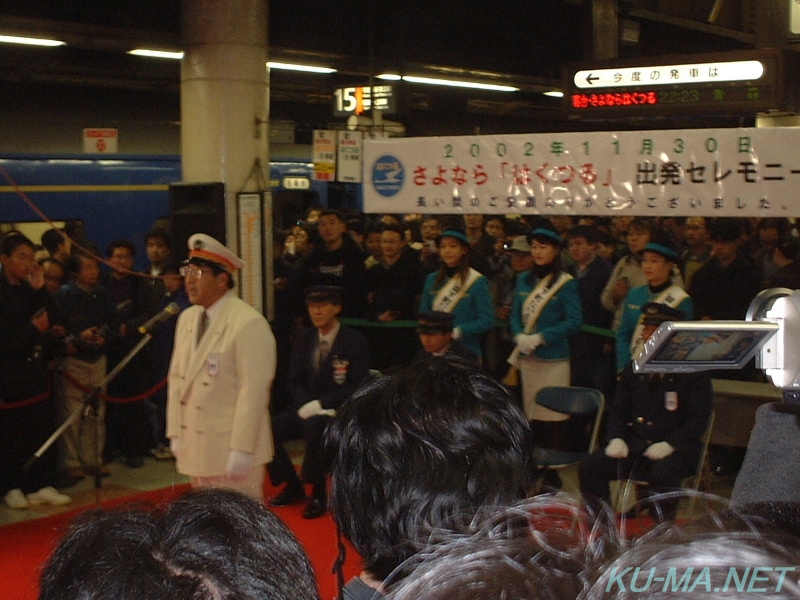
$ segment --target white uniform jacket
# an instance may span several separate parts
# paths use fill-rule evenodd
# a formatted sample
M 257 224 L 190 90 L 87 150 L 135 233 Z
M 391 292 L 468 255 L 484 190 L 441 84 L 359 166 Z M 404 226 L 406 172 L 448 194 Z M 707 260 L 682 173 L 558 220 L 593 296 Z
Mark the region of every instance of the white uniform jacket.
M 276 351 L 275 340 L 266 319 L 248 304 L 230 292 L 211 321 L 200 343 L 196 346 L 197 330 L 203 307 L 193 306 L 183 311 L 178 319 L 168 381 L 167 437 L 179 437 L 179 453 L 176 463 L 177 471 L 190 476 L 216 476 L 224 474 L 230 448 L 254 454 L 254 465 L 262 465 L 271 462 L 274 450 L 268 408 L 271 388 L 276 366 Z

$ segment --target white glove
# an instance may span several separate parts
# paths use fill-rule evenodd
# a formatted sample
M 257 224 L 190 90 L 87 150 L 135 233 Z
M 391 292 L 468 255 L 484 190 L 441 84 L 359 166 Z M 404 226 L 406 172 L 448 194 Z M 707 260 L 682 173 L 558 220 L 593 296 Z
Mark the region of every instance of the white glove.
M 176 437 L 172 437 L 170 440 L 170 450 L 173 455 L 177 458 L 180 453 L 181 444 L 180 443 L 180 438 Z
M 538 346 L 542 345 L 543 341 L 541 334 L 531 334 L 531 335 L 520 333 L 515 336 L 515 343 L 523 354 L 531 354 Z
M 230 449 L 225 472 L 228 478 L 233 481 L 244 481 L 248 476 L 254 465 L 254 454 L 234 449 Z
M 650 445 L 644 452 L 644 456 L 652 460 L 661 460 L 671 455 L 674 451 L 674 447 L 667 442 L 662 441 Z
M 629 454 L 629 450 L 628 446 L 624 440 L 620 438 L 613 438 L 608 444 L 605 449 L 606 456 L 616 459 L 626 458 Z
M 319 400 L 315 399 L 302 405 L 297 411 L 298 416 L 304 420 L 309 418 L 323 413 L 323 408 Z
M 460 327 L 454 327 L 452 331 L 452 337 L 454 340 L 458 340 L 462 337 L 462 333 Z

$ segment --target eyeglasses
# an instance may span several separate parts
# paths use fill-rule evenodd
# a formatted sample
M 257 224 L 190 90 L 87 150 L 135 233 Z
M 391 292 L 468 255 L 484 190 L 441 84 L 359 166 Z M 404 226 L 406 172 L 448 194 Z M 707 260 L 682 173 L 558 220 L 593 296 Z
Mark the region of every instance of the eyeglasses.
M 195 265 L 188 265 L 180 267 L 179 271 L 180 275 L 186 278 L 201 278 L 209 274 L 214 275 L 213 269 L 208 268 L 204 269 Z

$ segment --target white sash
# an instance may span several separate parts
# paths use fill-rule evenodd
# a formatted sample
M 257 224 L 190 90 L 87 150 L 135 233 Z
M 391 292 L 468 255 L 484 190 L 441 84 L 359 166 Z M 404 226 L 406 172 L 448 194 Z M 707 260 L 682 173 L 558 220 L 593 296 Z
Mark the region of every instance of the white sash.
M 664 290 L 655 297 L 650 302 L 665 304 L 671 308 L 677 308 L 684 299 L 688 297 L 688 294 L 678 286 L 673 284 Z M 644 328 L 644 313 L 642 313 L 637 322 L 630 344 L 631 358 L 636 359 L 642 351 L 644 344 L 643 334 Z
M 455 276 L 450 278 L 437 293 L 432 304 L 432 310 L 451 313 L 455 307 L 469 289 L 482 275 L 470 267 L 468 276 L 462 285 L 461 279 Z
M 563 271 L 559 276 L 558 280 L 549 288 L 545 288 L 552 276 L 542 278 L 526 298 L 522 307 L 522 320 L 525 325 L 525 334 L 531 334 L 542 311 L 551 298 L 573 277 Z
M 554 284 L 548 289 L 545 287 L 553 275 L 540 279 L 534 289 L 529 293 L 524 302 L 522 308 L 522 319 L 525 325 L 524 333 L 529 336 L 533 331 L 538 320 L 544 308 L 547 304 L 567 282 L 574 278 L 567 273 L 562 272 Z M 506 361 L 510 364 L 516 366 L 521 353 L 518 346 L 516 345 Z

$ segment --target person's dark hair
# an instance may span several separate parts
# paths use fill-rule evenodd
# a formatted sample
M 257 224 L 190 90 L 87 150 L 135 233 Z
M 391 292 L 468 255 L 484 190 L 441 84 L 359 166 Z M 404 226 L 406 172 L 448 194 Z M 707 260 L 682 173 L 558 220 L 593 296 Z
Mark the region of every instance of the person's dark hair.
M 598 233 L 594 227 L 586 225 L 578 225 L 567 230 L 567 239 L 569 240 L 579 238 L 585 239 L 589 244 L 593 244 L 597 243 Z
M 305 222 L 297 226 L 304 230 L 308 237 L 308 243 L 313 245 L 315 248 L 323 244 L 323 242 L 315 223 L 309 223 Z
M 172 243 L 171 238 L 167 232 L 167 231 L 161 228 L 156 228 L 149 231 L 145 234 L 144 239 L 146 245 L 150 239 L 159 239 L 164 242 L 167 247 L 171 249 Z
M 459 239 L 458 242 L 466 247 L 467 251 L 461 259 L 459 263 L 455 268 L 455 276 L 460 279 L 462 286 L 467 280 L 470 269 L 470 254 L 472 250 L 471 246 Z M 433 287 L 438 288 L 449 278 L 447 265 L 442 261 L 436 276 Z M 443 229 L 443 234 L 447 231 L 454 231 L 466 235 L 463 225 L 456 227 L 449 226 Z M 438 247 L 440 239 L 445 236 L 440 235 L 436 241 Z
M 382 226 L 381 231 L 382 233 L 388 231 L 397 232 L 400 236 L 401 240 L 405 240 L 405 233 L 404 228 L 400 226 L 392 223 L 393 224 L 387 224 Z
M 164 266 L 162 270 L 162 275 L 169 274 L 180 274 L 181 262 L 173 260 L 169 260 Z
M 330 495 L 333 518 L 343 535 L 351 541 L 365 561 L 365 568 L 378 579 L 385 579 L 391 571 L 420 549 L 429 532 L 435 529 L 460 530 L 478 515 L 495 507 L 509 505 L 526 496 L 528 481 L 526 438 L 529 430 L 528 420 L 503 387 L 469 361 L 428 357 L 402 369 L 387 372 L 366 382 L 340 410 L 324 434 L 324 452 L 333 480 Z
M 716 218 L 709 228 L 710 238 L 712 241 L 731 242 L 735 242 L 739 241 L 744 233 L 743 220 L 731 217 L 733 218 Z
M 67 259 L 64 264 L 67 276 L 71 278 L 75 276 L 80 270 L 85 260 L 97 260 L 96 258 L 79 251 L 77 252 L 73 252 Z
M 437 532 L 424 550 L 407 561 L 401 570 L 408 575 L 393 587 L 394 574 L 389 577 L 391 591 L 386 600 L 496 600 L 500 599 L 529 600 L 575 600 L 586 586 L 586 566 L 594 556 L 590 555 L 588 533 L 592 528 L 579 503 L 549 494 L 541 494 L 509 507 L 500 509 L 487 520 L 474 523 L 466 533 Z
M 6 256 L 10 256 L 15 252 L 17 248 L 23 245 L 27 245 L 33 250 L 35 250 L 35 245 L 27 236 L 16 230 L 12 230 L 3 235 L 2 240 L 0 243 L 0 253 Z
M 757 228 L 758 231 L 769 229 L 774 229 L 778 231 L 780 235 L 785 235 L 790 231 L 792 226 L 789 220 L 785 218 L 773 217 L 762 218 L 758 223 Z
M 550 277 L 544 289 L 549 290 L 556 282 L 564 269 L 563 263 L 560 252 L 555 256 L 551 264 L 541 267 L 537 265 L 529 272 L 526 278 L 527 285 L 532 285 L 539 279 L 549 275 Z M 556 240 L 560 240 L 560 236 L 552 226 L 533 229 L 527 236 L 528 241 L 531 246 L 534 239 L 538 242 L 548 244 L 559 250 L 563 248 L 563 242 Z M 537 234 L 536 231 L 546 230 L 550 234 Z
M 342 212 L 334 209 L 327 208 L 320 211 L 319 217 L 321 218 L 327 216 L 334 216 L 343 223 L 347 224 L 347 222 Z
M 121 239 L 113 241 L 107 248 L 106 256 L 110 258 L 114 252 L 118 248 L 123 248 L 129 250 L 131 254 L 131 256 L 135 256 L 136 252 L 135 246 L 130 240 L 126 239 Z
M 192 490 L 162 510 L 140 505 L 109 510 L 97 509 L 82 514 L 74 522 L 45 565 L 40 584 L 40 600 L 170 600 L 178 598 L 196 600 L 295 600 L 318 600 L 313 570 L 302 547 L 285 525 L 259 502 L 231 490 L 219 489 Z
M 41 244 L 50 254 L 54 254 L 58 249 L 58 248 L 64 241 L 64 236 L 58 229 L 52 228 L 44 232 L 41 237 Z

